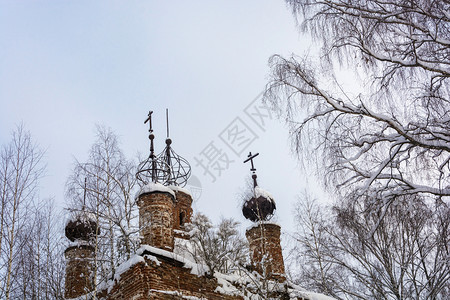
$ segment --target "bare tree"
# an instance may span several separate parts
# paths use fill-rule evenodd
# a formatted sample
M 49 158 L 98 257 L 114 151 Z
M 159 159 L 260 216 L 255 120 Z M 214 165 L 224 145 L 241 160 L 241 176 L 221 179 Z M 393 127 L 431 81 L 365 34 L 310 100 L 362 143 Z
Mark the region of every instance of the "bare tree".
M 449 88 L 450 60 L 450 21 L 448 1 L 400 0 L 387 1 L 373 0 L 358 1 L 346 0 L 289 0 L 288 2 L 296 16 L 305 18 L 301 25 L 302 30 L 310 33 L 319 43 L 321 51 L 320 61 L 315 63 L 307 58 L 273 56 L 270 61 L 272 69 L 272 79 L 267 86 L 265 98 L 279 108 L 290 125 L 294 139 L 295 149 L 307 157 L 315 157 L 323 173 L 322 177 L 330 187 L 338 187 L 337 191 L 346 196 L 357 191 L 360 195 L 372 193 L 371 197 L 388 204 L 399 195 L 425 195 L 429 197 L 446 198 L 450 197 L 450 109 Z M 337 75 L 339 67 L 345 67 L 355 73 L 362 73 L 361 80 L 364 91 L 354 97 L 351 90 L 344 90 L 341 78 Z
M 14 278 L 12 285 L 11 298 L 16 299 L 20 298 L 25 299 L 63 299 L 64 283 L 64 272 L 63 245 L 61 228 L 63 227 L 60 216 L 56 213 L 52 202 L 48 200 L 44 200 L 33 206 L 32 212 L 28 215 L 27 222 L 22 231 L 18 233 L 17 237 L 21 246 L 17 251 L 16 258 L 13 262 Z
M 311 283 L 327 284 L 321 291 L 344 298 L 377 299 L 445 299 L 448 295 L 449 276 L 448 271 L 448 202 L 450 195 L 450 102 L 449 95 L 450 51 L 450 21 L 448 1 L 396 0 L 391 1 L 369 0 L 362 1 L 342 0 L 287 0 L 296 18 L 304 18 L 300 29 L 310 33 L 319 46 L 320 53 L 318 62 L 311 58 L 294 56 L 287 58 L 276 55 L 271 58 L 272 76 L 264 96 L 283 114 L 291 128 L 295 150 L 305 157 L 304 161 L 313 162 L 327 187 L 337 195 L 333 218 L 324 224 L 320 219 L 324 216 L 313 206 L 305 206 L 307 218 L 300 219 L 312 235 L 301 235 L 298 240 L 304 249 L 303 254 L 318 265 L 317 274 Z M 361 88 L 356 95 L 354 90 L 346 88 L 340 68 L 352 71 Z
M 12 139 L 10 143 L 2 147 L 1 151 L 0 162 L 1 170 L 0 175 L 1 197 L 1 209 L 0 262 L 0 298 L 10 299 L 15 285 L 15 263 L 25 239 L 20 238 L 26 231 L 27 226 L 32 204 L 36 197 L 36 189 L 38 181 L 41 176 L 44 169 L 41 164 L 41 160 L 43 153 L 32 140 L 30 133 L 24 130 L 23 126 L 18 126 L 16 130 L 12 133 Z
M 349 200 L 334 206 L 332 210 L 307 199 L 300 199 L 297 220 L 300 230 L 296 236 L 297 245 L 296 249 L 302 271 L 298 276 L 299 283 L 307 288 L 327 294 L 339 299 L 447 299 L 450 294 L 450 271 L 448 267 L 450 227 L 450 207 L 445 202 L 437 202 L 431 207 L 423 197 L 407 195 L 399 198 L 389 207 L 380 222 L 380 211 L 367 211 L 362 215 L 360 206 L 366 204 L 367 198 L 360 201 Z M 372 231 L 377 222 L 376 231 Z
M 134 251 L 137 244 L 136 239 L 138 233 L 136 207 L 132 192 L 136 182 L 133 163 L 126 159 L 120 148 L 117 136 L 108 128 L 97 126 L 97 140 L 92 146 L 89 153 L 89 158 L 87 162 L 76 162 L 72 173 L 68 179 L 66 193 L 70 207 L 75 211 L 84 210 L 95 215 L 100 228 L 100 234 L 96 240 L 98 251 L 98 272 L 101 281 L 106 281 L 108 277 L 113 276 L 117 265 L 129 258 Z
M 223 219 L 218 226 L 214 226 L 206 215 L 198 212 L 193 219 L 191 224 L 187 225 L 191 235 L 190 240 L 181 245 L 182 251 L 191 255 L 196 262 L 206 265 L 208 274 L 212 275 L 217 271 L 225 274 L 229 274 L 243 267 L 248 258 L 248 247 L 246 242 L 239 234 L 238 229 L 239 223 L 231 219 Z
M 335 296 L 334 291 L 335 278 L 342 275 L 336 267 L 332 264 L 328 258 L 329 254 L 327 252 L 329 236 L 326 229 L 329 222 L 330 214 L 327 214 L 327 209 L 318 204 L 316 200 L 311 199 L 309 195 L 304 193 L 301 198 L 297 201 L 295 209 L 295 219 L 297 228 L 293 236 L 295 243 L 291 251 L 292 256 L 297 264 L 296 273 L 293 277 L 301 285 L 311 290 L 316 290 L 328 295 Z

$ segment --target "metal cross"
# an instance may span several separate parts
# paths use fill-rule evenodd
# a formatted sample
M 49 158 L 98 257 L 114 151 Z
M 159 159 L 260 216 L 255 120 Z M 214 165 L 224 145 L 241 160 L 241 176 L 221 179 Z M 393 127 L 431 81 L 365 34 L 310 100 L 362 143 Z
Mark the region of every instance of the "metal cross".
M 144 124 L 148 122 L 149 122 L 149 132 L 150 132 L 154 131 L 152 129 L 152 125 L 151 116 L 153 112 L 154 111 L 149 111 L 148 116 L 148 117 L 144 122 Z
M 253 155 L 252 154 L 250 151 L 248 157 L 244 162 L 245 163 L 251 160 L 251 169 L 249 169 L 253 172 L 252 176 L 254 187 L 255 189 L 257 186 L 257 182 L 256 168 L 255 169 L 253 159 L 259 155 L 259 153 L 257 153 Z
M 144 124 L 148 122 L 149 122 L 149 132 L 150 146 L 150 150 L 151 166 L 152 166 L 151 170 L 152 178 L 152 182 L 156 182 L 156 171 L 157 173 L 156 167 L 156 163 L 154 151 L 154 144 L 153 139 L 154 141 L 154 136 L 152 127 L 152 123 L 151 116 L 153 112 L 154 111 L 149 111 L 148 116 L 148 117 L 144 122 Z
M 253 159 L 259 155 L 259 153 L 257 153 L 253 155 L 252 154 L 250 151 L 248 157 L 244 162 L 245 163 L 249 161 L 251 161 L 251 168 L 250 170 L 254 172 L 257 170 L 254 168 L 254 164 Z

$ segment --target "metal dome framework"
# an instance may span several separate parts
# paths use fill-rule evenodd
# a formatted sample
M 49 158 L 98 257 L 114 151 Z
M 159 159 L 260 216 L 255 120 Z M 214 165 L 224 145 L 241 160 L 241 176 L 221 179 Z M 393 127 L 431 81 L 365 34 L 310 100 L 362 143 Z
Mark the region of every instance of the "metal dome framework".
M 187 160 L 176 153 L 171 147 L 172 140 L 168 138 L 166 140 L 166 146 L 164 150 L 157 156 L 157 160 L 163 163 L 166 167 L 166 172 L 162 173 L 159 180 L 165 184 L 170 185 L 175 185 L 183 187 L 186 185 L 189 178 L 191 174 L 191 167 Z
M 161 183 L 165 185 L 174 185 L 184 187 L 186 184 L 191 174 L 191 167 L 187 160 L 176 153 L 171 147 L 172 141 L 169 137 L 169 133 L 168 110 L 166 110 L 167 134 L 166 143 L 166 147 L 160 154 L 156 155 L 154 153 L 154 137 L 151 118 L 153 111 L 149 112 L 148 117 L 144 122 L 144 124 L 149 122 L 150 155 L 147 159 L 139 164 L 137 172 L 135 177 L 145 185 L 151 182 L 157 183 Z

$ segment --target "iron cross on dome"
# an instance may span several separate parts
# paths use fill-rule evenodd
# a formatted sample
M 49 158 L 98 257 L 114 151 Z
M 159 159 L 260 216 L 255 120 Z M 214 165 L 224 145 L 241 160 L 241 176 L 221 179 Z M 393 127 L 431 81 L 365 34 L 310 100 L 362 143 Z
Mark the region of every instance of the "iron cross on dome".
M 257 182 L 256 177 L 257 179 L 256 171 L 256 167 L 255 169 L 253 159 L 259 155 L 259 153 L 257 153 L 253 155 L 252 154 L 250 151 L 248 157 L 245 161 L 244 159 L 244 163 L 247 163 L 249 160 L 251 163 L 251 167 L 250 171 L 252 171 L 252 177 L 254 185 L 255 188 L 257 186 Z

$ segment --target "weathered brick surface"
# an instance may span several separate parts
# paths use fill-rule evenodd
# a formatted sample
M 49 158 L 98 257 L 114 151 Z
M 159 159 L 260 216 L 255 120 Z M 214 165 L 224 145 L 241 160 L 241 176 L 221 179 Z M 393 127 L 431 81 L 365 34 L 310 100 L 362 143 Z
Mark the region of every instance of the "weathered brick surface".
M 267 276 L 283 281 L 285 272 L 281 246 L 280 241 L 280 226 L 270 223 L 262 223 L 247 230 L 246 235 L 249 242 L 250 256 L 253 268 L 259 273 L 269 275 Z
M 192 203 L 193 201 L 191 196 L 181 191 L 176 191 L 176 199 L 175 206 L 173 212 L 174 227 L 175 233 L 175 237 L 187 239 L 189 235 L 181 233 L 186 229 L 184 224 L 191 223 L 192 216 L 193 212 L 192 207 Z
M 66 266 L 65 291 L 65 298 L 74 298 L 88 293 L 93 290 L 94 260 L 94 247 L 87 245 L 68 247 L 65 252 Z
M 139 219 L 140 233 L 143 238 L 142 243 L 166 250 L 173 250 L 174 244 L 173 218 L 174 204 L 174 198 L 171 194 L 162 192 L 153 192 L 140 195 L 138 200 L 139 212 Z
M 243 299 L 242 297 L 226 295 L 214 292 L 218 285 L 216 279 L 203 276 L 198 276 L 190 273 L 191 269 L 183 267 L 181 263 L 170 258 L 158 257 L 159 265 L 152 260 L 147 259 L 145 264 L 141 262 L 133 266 L 126 272 L 121 275 L 121 279 L 116 284 L 106 298 L 110 300 L 129 299 L 134 299 L 138 300 L 145 299 L 186 299 L 185 296 L 193 296 L 205 299 L 232 300 Z

